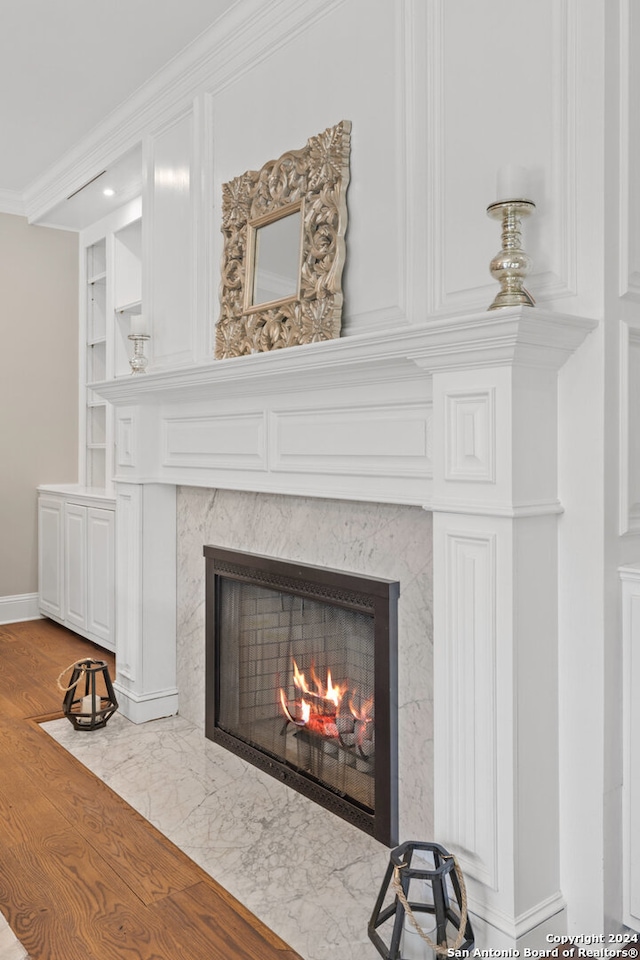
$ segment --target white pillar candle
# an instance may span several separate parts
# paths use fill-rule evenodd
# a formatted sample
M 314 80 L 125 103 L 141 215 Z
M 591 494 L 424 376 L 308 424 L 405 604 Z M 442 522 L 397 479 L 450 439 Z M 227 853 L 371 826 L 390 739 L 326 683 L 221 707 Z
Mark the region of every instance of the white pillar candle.
M 131 317 L 131 334 L 139 336 L 148 335 L 148 324 L 146 316 L 139 314 L 133 314 Z
M 527 168 L 513 164 L 508 164 L 503 166 L 498 170 L 497 179 L 497 201 L 520 199 L 529 199 L 530 186 Z
M 94 697 L 90 694 L 82 697 L 82 702 L 81 713 L 86 714 L 92 714 L 94 707 Z

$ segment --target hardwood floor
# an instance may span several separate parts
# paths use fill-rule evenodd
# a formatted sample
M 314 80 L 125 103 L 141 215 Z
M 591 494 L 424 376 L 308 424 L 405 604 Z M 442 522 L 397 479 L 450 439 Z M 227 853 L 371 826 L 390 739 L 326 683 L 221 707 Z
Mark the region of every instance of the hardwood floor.
M 113 678 L 113 656 L 48 620 L 0 626 L 0 908 L 33 960 L 237 960 L 300 960 L 299 956 L 145 820 L 42 731 L 36 721 L 61 716 L 62 696 L 55 683 L 62 669 L 87 655 L 107 660 Z

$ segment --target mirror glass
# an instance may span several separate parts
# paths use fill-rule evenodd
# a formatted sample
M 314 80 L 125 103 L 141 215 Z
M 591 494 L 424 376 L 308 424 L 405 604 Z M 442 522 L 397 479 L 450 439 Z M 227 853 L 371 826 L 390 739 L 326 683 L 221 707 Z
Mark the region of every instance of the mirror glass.
M 301 243 L 301 209 L 255 229 L 255 238 L 253 282 L 251 286 L 251 301 L 249 306 L 254 306 L 298 295 L 300 275 Z

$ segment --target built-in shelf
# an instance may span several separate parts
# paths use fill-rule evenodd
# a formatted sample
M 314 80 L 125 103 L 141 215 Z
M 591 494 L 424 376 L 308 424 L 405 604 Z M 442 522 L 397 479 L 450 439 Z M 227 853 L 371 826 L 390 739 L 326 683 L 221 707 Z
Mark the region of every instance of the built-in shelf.
M 86 356 L 85 363 L 84 458 L 84 472 L 83 481 L 89 486 L 102 488 L 106 486 L 106 402 L 101 398 L 96 397 L 88 387 L 91 383 L 107 377 L 107 248 L 106 237 L 101 237 L 85 249 L 86 302 L 84 338 Z M 101 448 L 96 447 L 97 434 Z
M 131 345 L 128 339 L 131 329 L 131 316 L 142 313 L 142 220 L 138 218 L 114 232 L 114 275 L 113 279 L 114 293 L 114 364 L 113 375 L 117 377 L 130 374 L 129 358 Z
M 116 306 L 114 311 L 118 314 L 129 314 L 133 313 L 140 312 L 142 308 L 142 303 L 141 298 L 137 300 L 126 304 Z

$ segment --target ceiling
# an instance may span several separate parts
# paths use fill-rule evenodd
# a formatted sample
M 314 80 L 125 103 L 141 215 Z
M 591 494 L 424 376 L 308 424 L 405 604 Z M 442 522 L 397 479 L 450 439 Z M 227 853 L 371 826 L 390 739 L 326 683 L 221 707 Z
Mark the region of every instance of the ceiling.
M 0 190 L 21 194 L 97 124 L 239 0 L 50 0 L 0 0 L 0 126 L 2 145 L 0 152 Z

